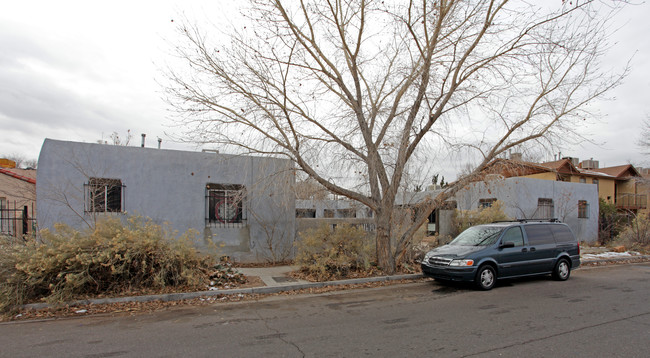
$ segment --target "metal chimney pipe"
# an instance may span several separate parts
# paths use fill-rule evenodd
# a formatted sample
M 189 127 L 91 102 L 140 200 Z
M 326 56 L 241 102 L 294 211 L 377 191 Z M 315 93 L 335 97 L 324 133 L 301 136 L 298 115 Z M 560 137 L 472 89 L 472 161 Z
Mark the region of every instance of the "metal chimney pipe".
M 144 133 L 141 134 L 142 138 L 141 147 L 143 147 L 144 149 L 145 145 L 145 140 L 146 134 Z
M 156 139 L 158 140 L 158 149 L 162 149 L 161 148 L 162 139 L 160 138 Z

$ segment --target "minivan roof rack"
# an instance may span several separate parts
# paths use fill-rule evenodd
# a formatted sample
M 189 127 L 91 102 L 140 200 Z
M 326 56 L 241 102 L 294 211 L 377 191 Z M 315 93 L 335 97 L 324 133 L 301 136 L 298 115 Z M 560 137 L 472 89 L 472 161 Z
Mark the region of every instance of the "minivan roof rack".
M 548 222 L 561 223 L 561 221 L 557 218 L 550 218 L 546 219 L 523 219 L 505 220 L 493 221 L 493 223 L 514 222 L 526 223 L 531 222 Z

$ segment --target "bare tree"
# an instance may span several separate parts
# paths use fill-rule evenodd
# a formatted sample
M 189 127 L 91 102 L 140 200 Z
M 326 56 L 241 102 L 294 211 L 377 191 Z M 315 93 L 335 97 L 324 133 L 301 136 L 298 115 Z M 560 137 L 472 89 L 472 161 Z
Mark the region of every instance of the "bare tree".
M 129 146 L 130 142 L 133 137 L 132 133 L 131 132 L 129 128 L 123 138 L 119 136 L 121 135 L 116 131 L 112 132 L 109 137 L 111 141 L 110 144 L 114 145 L 123 146 Z M 98 145 L 99 144 L 109 144 L 109 141 L 102 138 L 103 139 L 97 140 Z
M 648 118 L 642 123 L 641 135 L 637 143 L 642 150 L 643 154 L 650 155 L 650 118 Z
M 27 159 L 24 155 L 16 153 L 11 153 L 13 154 L 5 155 L 0 155 L 0 158 L 5 158 L 11 160 L 15 162 L 17 168 L 30 169 L 36 169 L 38 161 L 35 159 Z
M 527 142 L 550 143 L 575 139 L 577 122 L 588 116 L 584 106 L 617 85 L 625 73 L 612 75 L 598 64 L 608 32 L 606 22 L 616 12 L 619 2 L 586 1 L 539 6 L 522 1 L 493 0 L 475 1 L 412 1 L 408 2 L 309 0 L 294 2 L 275 0 L 250 0 L 250 10 L 243 10 L 246 21 L 232 27 L 227 37 L 213 38 L 188 21 L 179 28 L 186 41 L 176 47 L 179 55 L 189 67 L 170 69 L 169 101 L 183 114 L 189 140 L 219 144 L 229 150 L 285 156 L 296 162 L 297 167 L 332 192 L 363 203 L 375 212 L 377 260 L 383 271 L 394 272 L 399 255 L 408 246 L 415 231 L 426 219 L 428 213 L 469 182 L 494 158 Z M 396 197 L 410 171 L 426 162 L 428 154 L 453 149 L 475 162 L 470 172 L 445 188 L 444 192 L 421 202 L 411 226 L 401 230 L 392 227 Z

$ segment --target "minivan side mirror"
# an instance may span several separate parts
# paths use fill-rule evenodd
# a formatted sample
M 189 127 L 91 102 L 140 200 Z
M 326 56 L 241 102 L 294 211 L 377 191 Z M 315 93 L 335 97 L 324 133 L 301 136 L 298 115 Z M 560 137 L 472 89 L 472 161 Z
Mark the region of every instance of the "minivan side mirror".
M 514 242 L 507 241 L 509 242 L 504 242 L 498 247 L 501 248 L 510 248 L 515 247 L 515 246 Z

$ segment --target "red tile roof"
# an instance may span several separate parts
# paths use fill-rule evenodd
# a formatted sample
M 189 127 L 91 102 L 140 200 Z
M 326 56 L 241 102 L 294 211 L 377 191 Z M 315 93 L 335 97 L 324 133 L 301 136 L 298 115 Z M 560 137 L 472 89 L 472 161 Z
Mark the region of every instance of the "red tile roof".
M 27 174 L 27 172 L 23 172 L 20 170 L 13 169 L 15 170 L 0 168 L 0 173 L 32 184 L 36 184 L 36 179 L 25 175 L 20 175 L 23 174 Z M 21 174 L 15 173 L 17 172 L 15 171 L 22 172 Z

